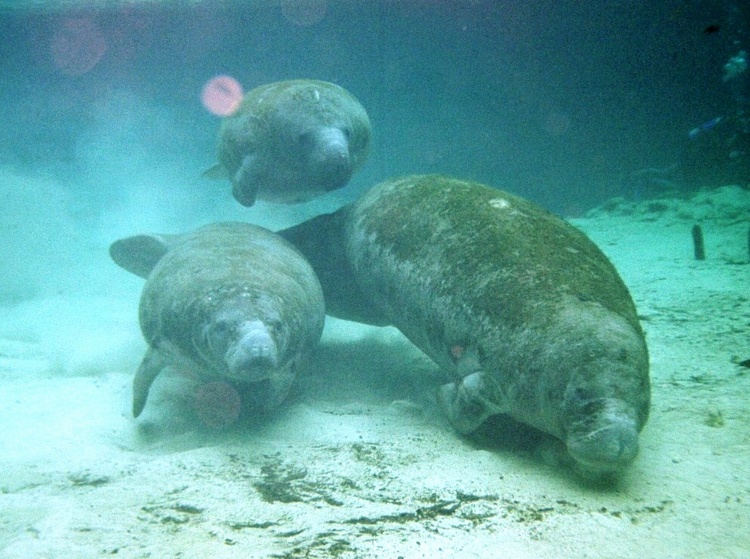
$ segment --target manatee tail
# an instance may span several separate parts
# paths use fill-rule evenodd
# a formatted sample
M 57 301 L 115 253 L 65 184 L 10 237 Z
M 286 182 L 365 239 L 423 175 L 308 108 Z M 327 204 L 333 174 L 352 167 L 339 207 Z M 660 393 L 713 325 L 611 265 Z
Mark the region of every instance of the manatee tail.
M 390 323 L 383 314 L 372 302 L 372 298 L 360 289 L 347 255 L 347 242 L 345 230 L 350 206 L 346 206 L 333 213 L 321 215 L 290 228 L 276 232 L 296 247 L 308 261 L 316 273 L 321 284 L 326 302 L 326 311 L 329 315 L 344 319 L 373 325 L 384 326 Z
M 141 413 L 145 406 L 150 388 L 156 377 L 163 369 L 165 365 L 164 361 L 160 353 L 156 349 L 149 347 L 146 352 L 140 365 L 136 373 L 133 384 L 133 395 L 132 410 L 133 416 L 137 418 Z

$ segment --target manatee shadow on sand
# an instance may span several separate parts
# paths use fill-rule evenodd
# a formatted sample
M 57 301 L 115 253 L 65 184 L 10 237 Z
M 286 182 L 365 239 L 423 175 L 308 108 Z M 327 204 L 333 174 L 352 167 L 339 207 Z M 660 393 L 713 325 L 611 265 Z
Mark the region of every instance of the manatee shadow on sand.
M 387 339 L 381 339 L 377 336 L 367 336 L 354 340 L 328 340 L 320 344 L 299 376 L 296 396 L 304 400 L 322 400 L 348 402 L 354 400 L 366 403 L 387 405 L 397 400 L 409 400 L 418 405 L 433 405 L 435 389 L 444 381 L 444 373 L 424 354 L 404 338 L 397 336 Z
M 366 405 L 389 405 L 394 402 L 410 402 L 424 418 L 477 449 L 491 452 L 501 459 L 511 457 L 511 462 L 522 468 L 525 463 L 534 469 L 544 466 L 552 468 L 556 475 L 569 479 L 578 486 L 587 486 L 597 491 L 619 485 L 618 478 L 610 476 L 583 478 L 575 473 L 575 464 L 570 458 L 563 442 L 555 437 L 503 414 L 492 415 L 471 435 L 463 435 L 452 428 L 437 401 L 437 388 L 451 379 L 424 354 L 404 338 L 397 336 L 385 339 L 374 336 L 353 340 L 324 342 L 317 349 L 304 371 L 298 378 L 299 383 L 292 401 L 323 402 L 344 408 L 354 402 Z
M 473 434 L 463 436 L 457 433 L 456 436 L 461 437 L 477 449 L 486 450 L 501 456 L 514 456 L 519 464 L 527 463 L 536 470 L 538 465 L 545 465 L 553 470 L 555 475 L 569 480 L 576 486 L 590 489 L 596 492 L 611 490 L 617 490 L 622 487 L 622 476 L 611 474 L 590 475 L 584 476 L 577 474 L 576 464 L 569 455 L 563 442 L 555 437 L 503 414 L 490 416 Z

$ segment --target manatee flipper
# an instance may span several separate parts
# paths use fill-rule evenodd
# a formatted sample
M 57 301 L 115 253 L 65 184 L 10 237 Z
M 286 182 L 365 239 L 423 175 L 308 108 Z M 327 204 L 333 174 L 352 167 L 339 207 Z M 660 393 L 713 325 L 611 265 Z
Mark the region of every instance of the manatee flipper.
M 222 180 L 228 178 L 227 173 L 225 169 L 222 165 L 217 163 L 202 173 L 202 177 L 207 179 L 216 180 Z
M 146 352 L 136 373 L 133 384 L 133 396 L 132 411 L 134 417 L 138 417 L 145 407 L 151 385 L 160 372 L 165 368 L 166 363 L 163 357 L 159 351 L 153 347 L 149 347 Z
M 296 362 L 290 364 L 288 368 L 284 371 L 279 373 L 270 380 L 271 387 L 269 396 L 263 406 L 266 410 L 270 410 L 276 407 L 286 399 L 295 378 L 296 366 Z
M 116 241 L 110 246 L 109 252 L 112 259 L 117 265 L 130 272 L 141 277 L 146 278 L 159 260 L 167 252 L 169 236 L 151 235 L 136 235 Z
M 487 399 L 487 374 L 481 371 L 477 371 L 470 374 L 458 381 L 443 385 L 439 391 L 439 401 L 454 428 L 465 435 L 474 431 L 491 416 L 502 412 L 499 408 Z
M 259 186 L 263 180 L 260 175 L 262 175 L 257 156 L 253 154 L 249 154 L 243 157 L 242 162 L 239 168 L 232 179 L 233 187 L 233 194 L 241 203 L 247 207 L 252 206 L 255 202 L 257 198 Z

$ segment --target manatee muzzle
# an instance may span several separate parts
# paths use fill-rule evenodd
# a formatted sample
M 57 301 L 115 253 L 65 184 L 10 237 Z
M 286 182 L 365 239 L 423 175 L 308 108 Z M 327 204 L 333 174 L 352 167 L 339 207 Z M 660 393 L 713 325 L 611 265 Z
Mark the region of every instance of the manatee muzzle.
M 278 367 L 278 352 L 276 343 L 263 322 L 256 320 L 244 324 L 240 327 L 238 338 L 228 346 L 225 356 L 225 361 L 231 377 L 235 380 L 246 382 L 255 382 L 266 378 Z
M 613 415 L 606 413 L 590 418 L 569 430 L 566 441 L 568 453 L 576 462 L 582 473 L 594 475 L 615 473 L 621 470 L 633 461 L 638 453 L 638 435 L 639 431 L 635 420 L 625 415 L 617 414 Z
M 309 159 L 313 173 L 317 177 L 317 181 L 327 190 L 333 190 L 343 187 L 350 179 L 353 173 L 353 167 L 350 152 L 348 135 L 341 129 L 332 127 L 320 130 L 315 139 L 315 144 L 309 155 Z

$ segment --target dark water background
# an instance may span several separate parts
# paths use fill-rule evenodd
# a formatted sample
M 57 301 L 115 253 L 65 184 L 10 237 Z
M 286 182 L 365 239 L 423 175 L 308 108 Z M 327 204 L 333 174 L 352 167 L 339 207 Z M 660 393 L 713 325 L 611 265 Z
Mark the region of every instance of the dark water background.
M 350 195 L 387 177 L 409 173 L 441 172 L 477 180 L 526 196 L 563 215 L 578 215 L 613 195 L 632 195 L 622 177 L 640 168 L 668 166 L 676 160 L 691 128 L 733 110 L 733 98 L 722 80 L 722 66 L 746 38 L 729 2 L 709 1 L 598 0 L 348 1 L 330 0 L 320 21 L 301 25 L 289 18 L 289 2 L 175 2 L 121 6 L 108 1 L 103 9 L 5 9 L 0 12 L 0 161 L 22 172 L 45 173 L 58 178 L 85 215 L 99 215 L 122 197 L 132 173 L 151 173 L 165 187 L 164 204 L 173 196 L 231 205 L 227 186 L 202 186 L 196 176 L 213 163 L 218 119 L 203 108 L 198 100 L 203 83 L 216 74 L 231 74 L 247 89 L 273 80 L 307 77 L 337 82 L 359 98 L 370 114 L 374 133 L 374 150 L 365 168 L 354 180 Z M 50 48 L 68 18 L 92 21 L 105 41 L 106 51 L 91 69 L 75 76 L 57 64 Z

